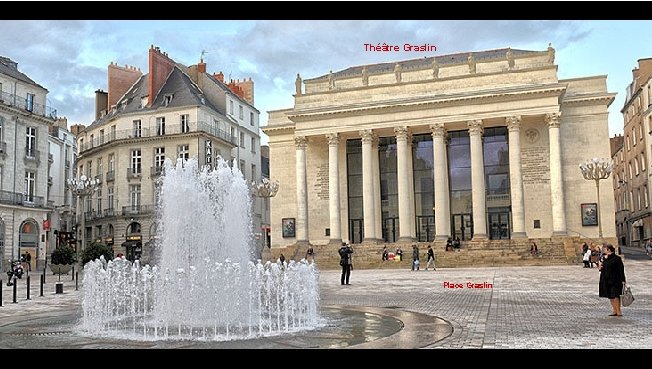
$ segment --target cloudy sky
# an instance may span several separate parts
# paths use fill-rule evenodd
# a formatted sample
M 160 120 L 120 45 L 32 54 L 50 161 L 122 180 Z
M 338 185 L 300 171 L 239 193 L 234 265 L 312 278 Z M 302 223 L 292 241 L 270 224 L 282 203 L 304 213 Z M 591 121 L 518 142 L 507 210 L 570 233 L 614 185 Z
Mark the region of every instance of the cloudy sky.
M 652 33 L 641 31 L 652 29 L 652 21 L 289 21 L 200 21 L 194 20 L 172 21 L 141 20 L 103 21 L 17 21 L 0 21 L 0 55 L 9 57 L 19 63 L 19 69 L 49 90 L 49 103 L 72 123 L 91 124 L 94 114 L 94 91 L 99 88 L 107 90 L 106 68 L 110 61 L 137 66 L 146 73 L 150 43 L 156 45 L 178 62 L 188 65 L 197 63 L 203 50 L 208 72 L 224 71 L 226 78 L 252 77 L 255 83 L 256 106 L 261 112 L 261 125 L 267 124 L 267 111 L 291 106 L 296 73 L 308 78 L 356 65 L 428 56 L 508 47 L 533 50 L 546 50 L 549 41 L 555 46 L 560 78 L 608 74 L 608 91 L 618 93 L 609 117 L 611 135 L 622 132 L 622 117 L 619 111 L 623 107 L 625 87 L 631 82 L 631 71 L 640 58 L 652 57 Z M 390 52 L 365 52 L 364 43 L 401 45 L 405 43 L 436 45 L 438 51 L 429 53 Z

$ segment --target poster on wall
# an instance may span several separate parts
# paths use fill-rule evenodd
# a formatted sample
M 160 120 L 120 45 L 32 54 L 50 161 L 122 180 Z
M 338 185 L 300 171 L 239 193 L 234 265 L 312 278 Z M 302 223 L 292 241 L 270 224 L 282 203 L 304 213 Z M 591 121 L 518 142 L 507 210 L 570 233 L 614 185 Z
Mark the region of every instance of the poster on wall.
M 598 220 L 597 203 L 582 203 L 581 206 L 582 226 L 598 226 Z
M 295 237 L 295 218 L 283 218 L 282 221 L 282 237 L 284 238 L 288 238 Z

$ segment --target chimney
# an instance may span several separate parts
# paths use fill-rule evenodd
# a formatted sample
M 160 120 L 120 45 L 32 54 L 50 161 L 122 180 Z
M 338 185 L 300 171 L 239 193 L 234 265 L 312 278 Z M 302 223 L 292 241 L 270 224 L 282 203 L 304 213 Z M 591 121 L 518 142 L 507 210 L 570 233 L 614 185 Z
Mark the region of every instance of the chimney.
M 160 48 L 152 45 L 149 50 L 149 67 L 148 84 L 149 88 L 148 93 L 148 106 L 151 106 L 156 99 L 157 95 L 161 89 L 167 78 L 175 66 L 175 62 L 168 57 L 167 54 L 161 53 Z
M 128 66 L 122 67 L 110 62 L 108 69 L 108 91 L 106 109 L 116 105 L 117 102 L 129 89 L 138 79 L 142 74 L 137 68 Z M 96 94 L 96 117 L 99 116 L 97 108 L 97 91 Z
M 102 111 L 106 112 L 108 109 L 108 93 L 100 89 L 99 89 L 95 91 L 95 120 L 98 120 L 102 115 Z
M 254 83 L 251 78 L 250 76 L 248 79 L 244 79 L 241 81 L 238 79 L 235 84 L 242 92 L 241 98 L 242 96 L 249 104 L 254 105 Z
M 200 62 L 198 65 L 198 72 L 201 73 L 206 73 L 206 64 L 201 57 Z
M 76 125 L 71 125 L 70 130 L 70 131 L 73 135 L 77 136 L 82 132 L 84 131 L 86 127 L 84 125 L 80 124 L 74 124 Z
M 223 83 L 224 83 L 224 75 L 222 71 L 218 72 L 220 73 L 214 74 L 214 77 L 219 81 Z

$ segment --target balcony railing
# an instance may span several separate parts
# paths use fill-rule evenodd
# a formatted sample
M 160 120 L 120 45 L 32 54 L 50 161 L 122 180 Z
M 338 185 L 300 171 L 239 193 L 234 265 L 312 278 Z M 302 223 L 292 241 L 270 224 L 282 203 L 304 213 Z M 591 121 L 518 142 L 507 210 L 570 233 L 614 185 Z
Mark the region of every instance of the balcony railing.
M 127 178 L 129 179 L 136 178 L 140 178 L 142 173 L 142 168 L 127 168 Z
M 115 179 L 115 172 L 113 171 L 108 171 L 106 174 L 106 180 L 107 182 L 114 181 Z
M 30 207 L 44 207 L 45 202 L 43 197 L 39 196 L 30 195 L 26 195 L 21 193 L 16 193 L 8 191 L 0 191 L 0 203 L 12 205 L 20 205 Z
M 52 176 L 48 176 L 47 184 L 51 186 L 53 183 L 53 178 Z
M 54 161 L 53 154 L 49 153 L 48 154 L 48 160 L 51 164 Z
M 51 107 L 35 103 L 23 97 L 18 96 L 7 92 L 0 92 L 0 103 L 11 106 L 28 111 L 34 114 L 46 117 L 53 119 L 57 119 L 57 110 Z
M 101 184 L 103 179 L 103 174 L 101 173 L 95 176 L 96 181 Z
M 39 157 L 40 153 L 39 150 L 31 149 L 26 149 L 25 154 L 25 160 L 32 161 L 33 161 L 37 163 L 41 162 Z
M 151 173 L 150 173 L 152 177 L 159 176 L 163 174 L 164 172 L 164 166 L 152 166 L 151 169 Z
M 166 124 L 165 130 L 165 134 L 161 135 L 154 129 L 142 128 L 138 130 L 131 129 L 118 131 L 95 138 L 89 142 L 85 142 L 78 147 L 80 152 L 117 140 L 154 137 L 163 137 L 178 134 L 183 134 L 195 132 L 204 132 L 237 146 L 237 138 L 231 135 L 227 132 L 221 129 L 215 124 L 202 121 L 197 122 L 187 122 L 186 129 L 180 124 Z
M 113 208 L 109 208 L 104 210 L 104 217 L 114 217 L 115 215 L 115 209 Z
M 122 209 L 122 215 L 125 216 L 136 215 L 149 214 L 153 212 L 154 210 L 154 206 L 152 205 L 133 205 L 131 206 L 123 206 Z

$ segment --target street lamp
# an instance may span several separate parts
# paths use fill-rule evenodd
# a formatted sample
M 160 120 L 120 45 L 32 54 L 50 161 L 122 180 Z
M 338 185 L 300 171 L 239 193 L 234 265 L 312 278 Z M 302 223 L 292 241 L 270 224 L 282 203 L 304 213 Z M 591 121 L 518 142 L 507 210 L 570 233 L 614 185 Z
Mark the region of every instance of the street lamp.
M 279 185 L 278 181 L 273 181 L 273 182 L 266 178 L 262 178 L 262 182 L 258 184 L 254 182 L 251 183 L 251 191 L 252 195 L 265 199 L 268 198 L 274 197 L 277 193 L 279 189 Z M 263 251 L 266 250 L 264 246 L 267 246 L 267 239 L 266 235 L 263 235 Z M 267 203 L 264 199 L 263 203 Z M 262 257 L 262 251 L 261 254 Z
M 625 218 L 625 222 L 626 234 L 625 241 L 623 246 L 628 246 L 629 244 L 630 232 L 629 224 L 631 216 L 631 211 L 629 205 L 629 201 L 628 182 L 624 180 L 618 180 L 618 184 L 623 185 L 625 186 L 624 197 L 625 200 L 623 205 L 625 208 L 621 210 L 628 212 Z
M 71 178 L 67 180 L 67 187 L 71 192 L 73 194 L 77 196 L 79 204 L 81 205 L 81 226 L 82 230 L 81 235 L 81 250 L 83 250 L 85 246 L 85 222 L 84 205 L 83 201 L 85 197 L 92 196 L 97 189 L 100 184 L 99 180 L 95 178 L 88 178 L 84 175 L 80 175 L 79 179 Z
M 601 223 L 602 225 L 600 210 L 601 210 L 600 201 L 600 191 L 599 184 L 600 180 L 608 178 L 612 172 L 613 166 L 612 160 L 606 159 L 593 158 L 584 163 L 579 165 L 581 171 L 584 178 L 588 180 L 595 180 L 597 192 L 599 236 L 601 240 L 603 237 Z

